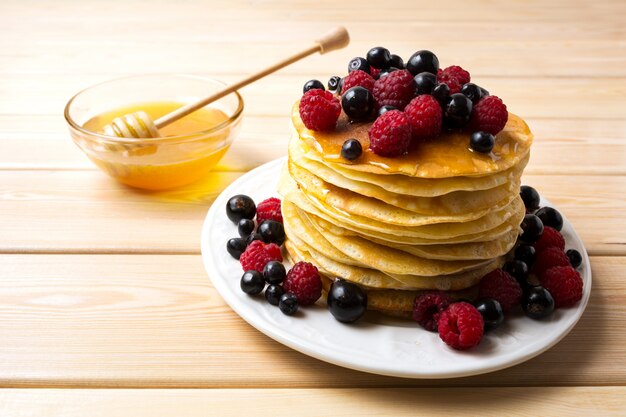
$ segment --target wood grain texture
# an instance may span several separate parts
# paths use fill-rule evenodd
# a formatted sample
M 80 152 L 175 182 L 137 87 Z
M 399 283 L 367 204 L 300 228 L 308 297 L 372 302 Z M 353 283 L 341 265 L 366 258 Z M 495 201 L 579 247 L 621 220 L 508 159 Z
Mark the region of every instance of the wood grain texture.
M 380 2 L 291 0 L 183 1 L 158 0 L 86 1 L 5 0 L 0 3 L 0 173 L 0 387 L 30 387 L 0 390 L 0 416 L 244 415 L 254 408 L 261 415 L 319 415 L 329 411 L 359 415 L 611 416 L 625 414 L 626 231 L 623 226 L 626 215 L 626 51 L 625 2 L 581 0 L 527 1 L 451 0 L 444 3 L 397 0 L 392 8 Z M 370 375 L 333 366 L 293 351 L 255 331 L 224 304 L 204 272 L 198 250 L 201 221 L 217 194 L 246 171 L 284 154 L 289 134 L 289 112 L 306 80 L 345 73 L 347 61 L 380 43 L 405 57 L 423 47 L 437 52 L 443 66 L 458 64 L 471 70 L 473 80 L 504 99 L 510 111 L 525 117 L 536 136 L 532 158 L 523 178 L 562 209 L 582 237 L 592 256 L 593 290 L 588 309 L 575 329 L 553 349 L 526 363 L 488 375 L 444 381 L 418 381 Z M 133 73 L 181 72 L 214 77 L 231 82 L 292 53 L 337 23 L 348 26 L 353 41 L 347 49 L 302 61 L 242 90 L 246 105 L 243 127 L 234 145 L 209 179 L 181 190 L 154 194 L 138 192 L 117 184 L 96 169 L 70 141 L 61 110 L 75 92 L 96 82 Z M 179 388 L 151 390 L 37 389 L 32 387 L 103 388 Z
M 169 387 L 234 387 L 287 387 L 484 386 L 494 385 L 527 386 L 626 384 L 626 369 L 622 366 L 626 336 L 622 330 L 626 323 L 626 282 L 622 276 L 626 263 L 625 257 L 592 257 L 593 291 L 586 312 L 572 332 L 553 349 L 523 364 L 487 375 L 449 380 L 417 380 L 383 377 L 345 369 L 305 356 L 270 339 L 247 324 L 226 305 L 212 286 L 197 255 L 0 255 L 0 262 L 0 348 L 4 362 L 0 370 L 0 386 Z
M 495 417 L 559 416 L 567 417 L 596 415 L 601 406 L 603 417 L 623 416 L 626 406 L 626 387 L 551 387 L 547 388 L 500 388 L 362 389 L 255 389 L 169 390 L 165 389 L 135 390 L 114 389 L 106 390 L 31 389 L 27 390 L 12 389 L 0 391 L 0 413 L 14 417 L 51 416 L 76 417 L 88 415 L 92 417 L 161 417 L 179 415 L 194 417 L 218 415 L 224 417 L 248 415 L 253 408 L 255 415 L 270 415 L 276 417 L 292 417 L 295 411 L 300 417 L 316 417 L 332 409 L 332 415 L 351 415 L 359 409 L 359 416 L 370 417 L 403 416 L 420 417 L 440 417 L 456 415 Z M 469 410 L 470 406 L 479 413 Z

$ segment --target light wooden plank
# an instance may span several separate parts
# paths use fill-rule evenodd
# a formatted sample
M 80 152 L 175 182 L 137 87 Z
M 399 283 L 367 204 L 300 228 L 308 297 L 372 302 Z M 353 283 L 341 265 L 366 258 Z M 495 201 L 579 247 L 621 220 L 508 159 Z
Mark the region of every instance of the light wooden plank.
M 199 233 L 208 208 L 219 192 L 242 174 L 238 172 L 215 172 L 204 180 L 179 190 L 157 193 L 138 192 L 117 183 L 99 171 L 0 171 L 0 230 L 4 231 L 0 244 L 0 252 L 145 253 L 199 253 Z M 626 182 L 623 176 L 543 176 L 525 175 L 523 181 L 534 186 L 555 204 L 572 222 L 591 254 L 626 254 L 626 235 L 620 219 L 626 218 Z
M 71 390 L 35 389 L 25 390 L 13 389 L 0 391 L 0 412 L 16 417 L 47 416 L 81 417 L 87 415 L 94 417 L 119 417 L 136 416 L 161 417 L 179 415 L 190 417 L 216 415 L 223 417 L 248 415 L 252 413 L 256 416 L 290 417 L 296 414 L 302 417 L 316 417 L 325 412 L 333 415 L 437 417 L 456 415 L 478 415 L 488 417 L 499 417 L 504 415 L 512 417 L 542 416 L 585 417 L 596 414 L 602 407 L 602 417 L 622 416 L 626 410 L 626 387 L 554 387 L 550 388 L 495 388 L 367 389 L 244 389 L 182 390 L 161 389 L 153 390 Z
M 528 122 L 535 135 L 531 161 L 525 172 L 535 174 L 591 174 L 626 175 L 626 120 L 562 119 L 527 118 Z M 0 169 L 97 169 L 71 141 L 62 119 L 57 116 L 16 116 L 0 115 L 0 154 L 11 156 L 0 160 Z M 248 115 L 244 120 L 241 131 L 232 147 L 216 169 L 230 171 L 246 171 L 286 154 L 287 141 L 290 135 L 290 122 L 287 115 L 276 117 L 264 117 Z
M 622 330 L 626 324 L 626 257 L 593 257 L 591 263 L 593 274 L 593 289 L 587 311 L 572 332 L 554 348 L 534 359 L 509 369 L 486 375 L 450 380 L 415 380 L 384 377 L 348 370 L 305 356 L 279 344 L 252 328 L 227 307 L 212 286 L 204 271 L 200 256 L 188 255 L 0 255 L 0 262 L 0 349 L 0 386 L 9 387 L 29 386 L 144 387 L 351 387 L 374 386 L 481 386 L 626 385 L 626 369 L 622 364 L 626 335 Z

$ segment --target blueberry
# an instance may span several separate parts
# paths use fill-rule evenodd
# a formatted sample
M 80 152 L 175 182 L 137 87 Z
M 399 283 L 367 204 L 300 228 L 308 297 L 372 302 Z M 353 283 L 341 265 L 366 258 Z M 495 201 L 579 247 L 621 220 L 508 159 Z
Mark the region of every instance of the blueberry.
M 254 230 L 255 225 L 254 220 L 244 218 L 238 221 L 238 232 L 241 238 L 247 238 Z
M 249 196 L 243 195 L 235 195 L 228 200 L 226 207 L 226 213 L 228 218 L 236 225 L 242 218 L 253 219 L 256 213 L 256 207 L 254 202 Z
M 239 260 L 241 255 L 245 250 L 247 246 L 246 241 L 241 238 L 232 238 L 227 241 L 226 248 L 229 254 L 235 259 Z
M 395 54 L 392 54 L 391 57 L 391 66 L 395 67 L 399 69 L 404 69 L 405 67 L 405 65 L 403 59 L 399 56 Z
M 310 90 L 313 89 L 318 89 L 325 90 L 324 85 L 318 80 L 314 79 L 306 82 L 303 87 L 303 93 L 305 93 Z
M 527 211 L 530 212 L 534 211 L 539 208 L 540 202 L 540 196 L 536 189 L 529 186 L 523 185 L 520 189 L 520 195 L 523 201 Z
M 446 102 L 444 109 L 444 122 L 450 127 L 456 127 L 460 128 L 465 126 L 469 121 L 472 109 L 472 104 L 471 100 L 461 93 L 457 93 L 450 95 Z
M 262 236 L 258 233 L 251 233 L 246 239 L 246 245 L 250 245 L 252 242 L 256 240 L 263 241 L 263 240 Z
M 284 229 L 283 224 L 274 220 L 264 220 L 258 227 L 257 231 L 261 235 L 262 239 L 265 243 L 275 243 L 280 246 L 284 243 L 286 237 Z
M 361 57 L 354 57 L 349 63 L 348 68 L 348 72 L 351 72 L 357 70 L 361 70 L 369 74 L 370 72 L 370 65 L 366 59 Z
M 378 78 L 381 78 L 390 74 L 391 72 L 398 71 L 398 68 L 392 67 L 391 67 L 381 70 L 378 76 Z
M 536 320 L 544 318 L 552 314 L 555 308 L 555 303 L 553 298 L 549 291 L 539 285 L 528 289 L 523 295 L 521 305 L 524 312 L 528 317 Z
M 553 228 L 561 232 L 563 225 L 563 219 L 561 214 L 555 209 L 551 207 L 541 207 L 535 214 L 540 218 L 544 225 L 544 226 L 548 226 Z
M 471 100 L 473 104 L 476 104 L 482 97 L 482 92 L 479 86 L 473 83 L 468 83 L 464 85 L 463 86 L 460 92 Z
M 436 74 L 439 68 L 439 63 L 438 59 L 435 54 L 427 50 L 420 50 L 412 55 L 409 59 L 406 65 L 406 69 L 410 71 L 414 76 L 422 72 L 428 72 Z
M 249 270 L 251 271 L 247 271 L 242 275 L 240 283 L 240 287 L 243 292 L 250 295 L 256 295 L 262 292 L 265 286 L 265 282 L 263 278 L 259 272 L 254 270 Z
M 337 91 L 341 77 L 337 76 L 332 76 L 328 81 L 328 90 L 331 91 Z
M 286 315 L 294 315 L 298 310 L 299 304 L 298 306 L 297 298 L 294 293 L 287 292 L 289 293 L 285 293 L 280 297 L 278 305 L 281 312 Z
M 477 152 L 483 153 L 487 153 L 491 152 L 495 144 L 495 138 L 492 134 L 485 132 L 480 131 L 478 132 L 474 132 L 470 137 L 470 148 Z
M 544 226 L 540 218 L 533 214 L 526 214 L 521 224 L 522 232 L 519 238 L 522 241 L 528 243 L 533 243 L 537 241 L 541 236 L 543 232 Z
M 443 83 L 439 83 L 441 84 L 438 84 L 433 88 L 432 93 L 433 97 L 439 102 L 442 107 L 446 104 L 447 100 L 450 95 L 450 90 L 447 84 Z
M 268 302 L 273 305 L 277 306 L 279 303 L 280 299 L 284 293 L 284 290 L 282 286 L 278 285 L 270 285 L 266 288 L 265 293 L 265 297 Z
M 327 303 L 331 313 L 338 321 L 346 323 L 354 322 L 361 318 L 365 313 L 367 308 L 367 294 L 356 284 L 343 280 L 337 280 L 332 285 L 328 293 L 327 299 Z
M 416 95 L 427 94 L 431 94 L 434 88 L 437 84 L 437 76 L 429 72 L 423 72 L 418 74 L 414 78 L 414 82 L 416 89 Z
M 571 250 L 567 250 L 566 254 L 573 268 L 578 268 L 582 263 L 582 256 L 579 251 L 578 251 L 574 249 L 569 249 Z
M 378 111 L 378 116 L 381 116 L 388 111 L 394 110 L 398 110 L 395 106 L 387 105 L 383 105 L 385 106 L 381 106 Z
M 490 298 L 483 298 L 476 301 L 474 305 L 481 315 L 482 315 L 484 323 L 484 330 L 487 331 L 492 330 L 496 328 L 503 323 L 504 319 L 504 314 L 500 304 L 497 300 Z
M 361 155 L 363 150 L 361 143 L 356 139 L 348 139 L 343 143 L 341 151 L 341 156 L 346 159 L 352 161 L 358 159 Z
M 368 51 L 366 57 L 367 61 L 371 67 L 382 69 L 387 68 L 391 66 L 391 55 L 389 50 L 383 47 L 374 47 Z
M 286 277 L 286 270 L 284 266 L 281 262 L 277 261 L 269 261 L 265 266 L 263 270 L 263 277 L 268 284 L 279 284 L 283 282 Z
M 526 263 L 520 260 L 515 260 L 504 263 L 503 270 L 508 273 L 516 279 L 522 288 L 528 286 L 527 277 L 528 279 L 529 269 Z
M 357 121 L 366 119 L 370 117 L 374 108 L 374 100 L 370 91 L 360 86 L 356 86 L 349 89 L 343 94 L 341 102 L 343 110 L 350 119 Z
M 515 259 L 523 262 L 530 268 L 534 264 L 536 257 L 536 251 L 534 247 L 530 245 L 525 244 L 521 244 L 515 249 L 514 256 Z

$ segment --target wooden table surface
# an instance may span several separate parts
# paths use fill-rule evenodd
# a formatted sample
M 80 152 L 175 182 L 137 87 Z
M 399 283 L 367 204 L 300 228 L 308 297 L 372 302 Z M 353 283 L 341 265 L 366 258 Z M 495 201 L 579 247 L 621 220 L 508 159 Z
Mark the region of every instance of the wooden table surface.
M 257 414 L 300 416 L 352 413 L 363 416 L 426 415 L 536 416 L 541 415 L 624 415 L 626 411 L 626 58 L 626 1 L 386 1 L 173 1 L 169 0 L 83 1 L 0 1 L 0 385 L 0 416 L 87 416 L 244 415 L 254 408 Z M 289 132 L 289 110 L 306 80 L 344 73 L 349 59 L 381 44 L 405 57 L 422 48 L 434 50 L 444 65 L 458 64 L 471 70 L 474 81 L 503 97 L 510 110 L 525 117 L 537 137 L 524 179 L 562 209 L 584 240 L 592 261 L 593 289 L 587 311 L 570 335 L 549 351 L 526 363 L 487 375 L 452 380 L 414 380 L 377 376 L 340 368 L 300 354 L 260 334 L 227 307 L 204 272 L 199 249 L 200 228 L 207 210 L 220 190 L 248 170 L 284 154 Z M 121 186 L 94 167 L 70 140 L 62 115 L 64 104 L 76 91 L 95 83 L 125 74 L 171 72 L 210 75 L 230 82 L 289 54 L 337 23 L 349 28 L 353 42 L 345 50 L 304 60 L 242 90 L 246 105 L 244 125 L 233 147 L 210 178 L 181 190 L 150 194 Z

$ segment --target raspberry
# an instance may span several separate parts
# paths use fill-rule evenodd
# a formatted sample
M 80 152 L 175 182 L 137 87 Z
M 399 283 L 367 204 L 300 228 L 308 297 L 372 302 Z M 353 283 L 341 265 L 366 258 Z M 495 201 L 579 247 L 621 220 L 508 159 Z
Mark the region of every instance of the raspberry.
M 450 66 L 442 70 L 440 68 L 437 73 L 437 82 L 447 84 L 450 90 L 450 94 L 459 93 L 463 85 L 469 82 L 471 78 L 469 72 L 465 70 L 459 66 Z
M 275 197 L 271 197 L 261 202 L 257 206 L 257 223 L 259 224 L 266 220 L 274 220 L 282 223 L 283 221 L 281 210 L 281 200 Z
M 382 70 L 377 68 L 371 67 L 370 68 L 370 74 L 375 80 L 378 77 L 381 71 Z
M 421 294 L 415 298 L 412 316 L 414 320 L 420 324 L 425 329 L 431 331 L 437 331 L 437 322 L 441 312 L 445 310 L 450 305 L 451 301 L 450 297 L 446 293 L 438 291 L 429 291 Z
M 299 106 L 299 110 L 300 116 L 304 124 L 308 129 L 320 131 L 333 129 L 341 112 L 341 105 L 338 99 L 330 92 L 319 89 L 313 89 L 306 92 L 301 99 Z
M 562 249 L 555 247 L 551 247 L 544 250 L 538 253 L 537 257 L 533 266 L 533 273 L 538 276 L 541 277 L 545 271 L 551 268 L 559 266 L 570 266 L 569 259 Z
M 534 245 L 536 252 L 539 253 L 544 250 L 551 247 L 557 247 L 563 251 L 565 247 L 565 241 L 563 237 L 560 232 L 553 228 L 546 225 L 540 238 Z
M 299 304 L 303 306 L 314 304 L 320 298 L 322 290 L 322 282 L 317 268 L 310 263 L 301 261 L 295 264 L 289 271 L 283 285 L 285 291 L 293 293 L 296 297 Z
M 277 261 L 282 262 L 283 260 L 280 247 L 274 243 L 266 244 L 260 240 L 255 240 L 250 243 L 240 257 L 240 262 L 244 271 L 254 270 L 262 273 L 266 264 L 271 261 Z
M 470 128 L 474 131 L 484 131 L 495 135 L 504 128 L 508 119 L 508 114 L 506 105 L 496 96 L 488 96 L 479 100 L 477 104 L 474 105 L 469 124 Z
M 377 108 L 387 105 L 393 106 L 399 109 L 403 109 L 411 101 L 415 94 L 415 87 L 412 74 L 406 70 L 399 70 L 391 72 L 387 75 L 380 78 L 375 82 L 372 92 Z
M 394 157 L 404 154 L 407 150 L 412 136 L 410 123 L 406 115 L 398 110 L 394 110 L 386 112 L 373 123 L 369 130 L 370 147 L 374 153 L 381 156 L 388 157 Z
M 437 100 L 432 95 L 421 95 L 416 97 L 405 107 L 404 111 L 411 125 L 412 131 L 413 138 L 424 138 L 437 136 L 440 133 L 442 124 L 442 110 Z
M 541 278 L 541 285 L 548 290 L 553 297 L 557 308 L 572 306 L 582 298 L 583 282 L 581 276 L 575 269 L 570 266 L 561 266 L 548 269 Z
M 371 92 L 373 88 L 375 80 L 371 75 L 361 70 L 356 70 L 349 73 L 344 79 L 343 85 L 342 89 L 341 94 L 343 94 L 349 89 L 355 86 L 360 86 L 365 88 Z
M 518 282 L 508 273 L 501 269 L 495 269 L 483 277 L 479 285 L 479 298 L 493 298 L 499 302 L 504 312 L 507 312 L 520 302 L 522 294 L 522 290 Z
M 448 345 L 453 348 L 459 350 L 465 350 L 473 347 L 479 344 L 482 338 L 483 334 L 484 321 L 481 315 L 475 307 L 468 303 L 464 302 L 459 302 L 451 305 L 445 310 L 441 314 L 438 321 L 438 330 L 440 338 Z

